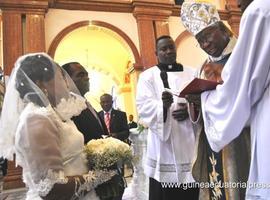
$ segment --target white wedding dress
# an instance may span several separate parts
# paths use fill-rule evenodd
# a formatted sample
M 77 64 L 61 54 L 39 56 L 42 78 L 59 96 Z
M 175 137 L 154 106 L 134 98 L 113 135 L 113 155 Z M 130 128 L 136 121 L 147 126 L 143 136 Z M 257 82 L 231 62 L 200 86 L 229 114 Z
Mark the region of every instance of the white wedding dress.
M 85 156 L 83 152 L 84 142 L 83 136 L 77 129 L 74 123 L 69 118 L 68 114 L 62 112 L 61 116 L 66 115 L 67 120 L 59 116 L 51 106 L 41 108 L 31 103 L 29 103 L 24 110 L 21 115 L 16 134 L 15 148 L 16 156 L 16 161 L 18 165 L 22 166 L 23 170 L 23 179 L 29 189 L 27 193 L 26 200 L 41 200 L 40 196 L 48 194 L 55 183 L 67 183 L 66 175 L 67 176 L 87 174 L 89 170 L 88 170 Z M 88 192 L 86 196 L 73 199 L 88 200 L 99 200 L 95 192 L 94 187 L 110 178 L 99 177 L 101 180 L 95 179 L 96 183 L 81 186 L 88 188 Z M 67 106 L 65 112 L 67 112 L 68 107 Z

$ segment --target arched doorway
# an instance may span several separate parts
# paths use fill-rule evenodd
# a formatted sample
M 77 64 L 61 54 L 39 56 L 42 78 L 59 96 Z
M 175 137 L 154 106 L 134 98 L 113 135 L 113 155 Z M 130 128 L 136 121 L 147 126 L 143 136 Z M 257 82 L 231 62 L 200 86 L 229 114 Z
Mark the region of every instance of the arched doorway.
M 129 68 L 139 66 L 140 58 L 138 51 L 130 38 L 126 34 L 116 27 L 105 22 L 97 21 L 83 21 L 71 25 L 62 30 L 55 38 L 50 46 L 48 53 L 61 65 L 73 61 L 79 62 L 86 68 L 89 73 L 90 79 L 90 92 L 86 96 L 96 109 L 100 111 L 99 98 L 102 93 L 109 93 L 113 95 L 115 100 L 115 107 L 125 111 L 128 113 L 136 113 L 134 96 L 135 92 L 129 77 Z

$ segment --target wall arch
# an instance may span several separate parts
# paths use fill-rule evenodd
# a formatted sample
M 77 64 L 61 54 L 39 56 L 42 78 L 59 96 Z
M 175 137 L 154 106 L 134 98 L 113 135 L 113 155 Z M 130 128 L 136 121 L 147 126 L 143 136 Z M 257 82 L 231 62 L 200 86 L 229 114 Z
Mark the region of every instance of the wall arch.
M 111 30 L 119 35 L 127 44 L 131 50 L 135 59 L 134 68 L 142 66 L 141 65 L 141 59 L 138 51 L 134 43 L 133 42 L 123 31 L 116 27 L 108 23 L 100 21 L 83 21 L 79 22 L 72 24 L 65 28 L 59 33 L 57 35 L 53 40 L 49 48 L 48 53 L 52 58 L 54 58 L 56 50 L 61 41 L 64 37 L 75 29 L 90 25 L 94 25 L 106 28 Z
M 175 40 L 175 44 L 177 48 L 179 47 L 181 42 L 188 37 L 193 36 L 186 30 L 184 30 Z
M 177 59 L 179 63 L 180 61 L 183 65 L 188 66 L 195 68 L 199 68 L 203 62 L 204 62 L 207 57 L 207 54 L 199 47 L 198 43 L 195 38 L 191 33 L 186 30 L 185 30 L 175 39 L 175 43 L 177 50 Z

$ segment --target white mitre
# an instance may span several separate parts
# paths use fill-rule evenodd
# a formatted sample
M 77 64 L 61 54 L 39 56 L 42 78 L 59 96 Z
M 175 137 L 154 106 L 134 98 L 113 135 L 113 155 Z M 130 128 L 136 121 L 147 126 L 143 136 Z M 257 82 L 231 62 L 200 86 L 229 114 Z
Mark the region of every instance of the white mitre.
M 206 0 L 196 0 L 190 1 L 190 0 L 184 2 L 181 7 L 181 14 L 180 14 L 182 22 L 184 26 L 191 34 L 195 36 L 196 35 L 201 31 L 206 28 L 214 24 L 219 21 L 220 21 L 220 18 L 217 10 L 215 6 L 208 1 Z

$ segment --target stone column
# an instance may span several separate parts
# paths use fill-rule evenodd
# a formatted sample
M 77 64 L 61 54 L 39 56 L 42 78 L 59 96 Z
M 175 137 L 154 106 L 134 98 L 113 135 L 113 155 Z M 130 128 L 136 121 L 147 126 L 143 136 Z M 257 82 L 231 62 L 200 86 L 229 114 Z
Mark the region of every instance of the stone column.
M 3 29 L 3 54 L 4 74 L 9 76 L 11 72 L 14 65 L 14 63 L 19 56 L 23 54 L 23 46 L 22 25 L 22 15 L 21 13 L 17 11 L 12 11 L 4 10 L 2 11 Z
M 18 57 L 26 53 L 32 52 L 36 52 L 45 51 L 45 42 L 44 19 L 44 15 L 48 8 L 48 0 L 32 1 L 34 0 L 16 0 L 8 1 L 6 0 L 1 2 L 2 17 L 3 27 L 3 59 L 4 75 L 10 75 L 13 68 L 14 64 Z M 8 173 L 4 180 L 4 189 L 9 189 L 22 187 L 24 186 L 21 175 L 22 171 L 20 167 L 15 167 L 15 162 L 11 161 L 8 164 Z
M 162 35 L 169 35 L 168 18 L 172 13 L 172 9 L 174 4 L 168 0 L 156 0 L 155 2 L 151 2 L 147 0 L 133 0 L 133 4 L 134 8 L 133 13 L 136 18 L 138 27 L 139 40 L 140 44 L 140 51 L 142 62 L 144 69 L 152 66 L 157 64 L 157 59 L 155 53 L 155 42 L 156 38 Z
M 45 52 L 45 37 L 44 18 L 44 14 L 46 13 L 36 13 L 38 14 L 32 13 L 28 13 L 27 15 L 26 13 L 25 36 L 26 41 L 25 44 L 25 50 L 24 48 L 25 53 L 40 52 Z
M 235 0 L 226 0 L 226 9 L 228 12 L 228 22 L 231 27 L 233 32 L 237 35 L 238 35 L 239 31 L 239 27 L 241 16 L 242 15 L 240 9 L 238 8 L 237 1 Z
M 3 55 L 4 71 L 5 75 L 10 75 L 15 62 L 20 55 L 31 52 L 36 52 L 45 51 L 45 42 L 44 19 L 44 15 L 48 8 L 48 0 L 33 1 L 33 0 L 15 0 L 11 1 L 3 1 L 1 4 L 3 27 Z

